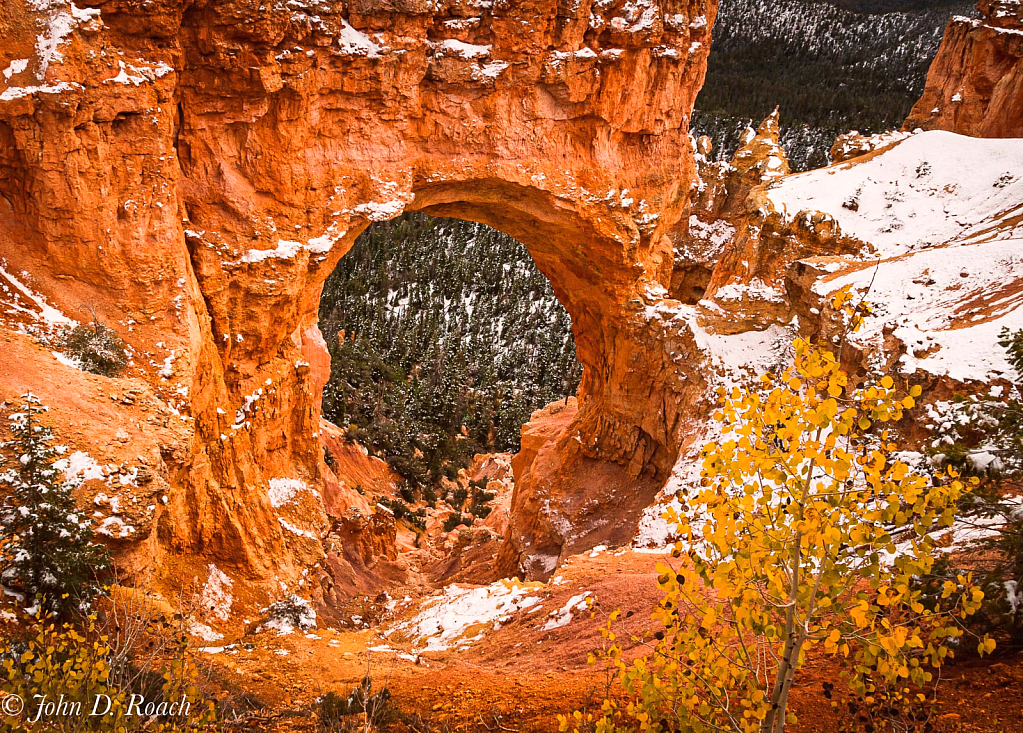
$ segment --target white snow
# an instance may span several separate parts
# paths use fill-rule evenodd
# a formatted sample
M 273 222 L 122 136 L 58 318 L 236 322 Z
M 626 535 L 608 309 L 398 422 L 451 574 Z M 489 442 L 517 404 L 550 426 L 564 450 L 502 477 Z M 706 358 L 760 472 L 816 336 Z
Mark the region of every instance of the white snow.
M 401 214 L 404 210 L 406 202 L 400 199 L 394 199 L 386 202 L 371 202 L 357 205 L 353 208 L 353 212 L 366 218 L 374 222 L 385 221 L 396 217 Z
M 66 481 L 106 480 L 103 469 L 93 458 L 83 451 L 76 451 L 67 457 L 54 462 L 54 467 L 62 472 Z
M 223 638 L 223 634 L 218 633 L 208 625 L 193 621 L 189 625 L 188 630 L 191 635 L 203 640 L 211 642 L 218 641 Z
M 499 581 L 484 587 L 462 587 L 454 584 L 445 588 L 443 595 L 428 600 L 415 617 L 388 630 L 387 635 L 399 632 L 412 639 L 415 644 L 427 651 L 444 651 L 456 645 L 463 648 L 482 637 L 486 627 L 493 628 L 507 622 L 515 613 L 540 603 L 540 598 L 528 595 L 530 589 L 511 581 Z M 468 632 L 477 632 L 476 636 L 466 639 Z
M 543 631 L 548 631 L 568 625 L 573 620 L 573 612 L 578 612 L 585 611 L 587 607 L 587 599 L 591 594 L 590 590 L 586 592 L 576 595 L 569 599 L 563 607 L 550 613 L 550 617 L 543 627 Z
M 486 45 L 472 44 L 455 39 L 449 39 L 436 44 L 435 49 L 436 56 L 453 55 L 465 59 L 475 59 L 488 57 L 491 52 L 491 45 Z
M 306 483 L 298 479 L 282 478 L 274 478 L 269 480 L 269 485 L 268 494 L 271 504 L 275 508 L 279 508 L 294 501 L 295 497 L 300 493 L 304 491 L 313 491 Z
M 894 328 L 893 334 L 904 346 L 906 352 L 900 359 L 900 370 L 909 374 L 919 369 L 961 381 L 1012 377 L 1013 371 L 997 338 L 1003 326 L 1015 330 L 1023 327 L 1023 294 L 1012 284 L 1023 281 L 1023 236 L 984 242 L 953 244 L 928 249 L 816 283 L 814 291 L 826 296 L 849 284 L 855 292 L 865 293 L 874 310 L 859 331 L 849 337 L 853 342 L 883 348 L 885 330 Z
M 324 254 L 330 251 L 333 245 L 345 235 L 344 231 L 338 231 L 336 225 L 332 224 L 322 235 L 310 239 L 305 243 L 291 240 L 279 239 L 277 246 L 273 249 L 267 250 L 251 249 L 246 251 L 237 262 L 248 264 L 257 263 L 269 259 L 277 259 L 288 260 L 293 258 L 303 251 L 307 251 L 311 254 Z
M 282 528 L 300 537 L 315 540 L 317 539 L 317 535 L 311 531 L 302 529 L 290 523 L 283 518 L 279 517 L 277 518 Z
M 290 259 L 295 257 L 302 249 L 303 245 L 297 241 L 285 240 L 279 240 L 277 247 L 270 250 L 262 250 L 252 249 L 245 252 L 239 261 L 243 263 L 254 263 L 273 258 L 280 259 Z
M 474 78 L 478 80 L 487 79 L 496 79 L 504 70 L 508 68 L 509 64 L 503 61 L 493 61 L 484 65 L 473 71 Z
M 695 317 L 688 317 L 687 323 L 695 338 L 697 345 L 715 366 L 726 374 L 734 375 L 746 373 L 759 374 L 781 361 L 789 346 L 793 337 L 792 331 L 785 326 L 773 325 L 762 331 L 751 331 L 735 334 L 718 334 L 710 332 L 701 327 Z M 691 308 L 685 307 L 686 311 L 693 313 Z
M 119 539 L 126 538 L 135 532 L 135 528 L 124 521 L 121 517 L 115 516 L 109 516 L 104 519 L 95 530 L 97 533 Z
M 13 75 L 22 73 L 27 68 L 29 61 L 28 59 L 16 59 L 11 61 L 7 68 L 3 72 L 5 80 L 9 80 Z
M 233 587 L 233 580 L 212 563 L 208 565 L 209 573 L 200 597 L 201 611 L 225 622 L 229 617 L 234 598 L 231 591 Z
M 81 364 L 79 360 L 57 351 L 51 351 L 51 353 L 58 362 L 67 366 L 77 369 L 81 369 Z
M 141 74 L 140 70 L 133 66 L 129 65 L 133 73 L 129 74 L 127 69 L 123 60 L 118 60 L 119 68 L 119 73 L 115 76 L 104 80 L 104 83 L 114 83 L 137 86 L 147 82 L 147 78 Z
M 342 28 L 336 39 L 342 54 L 350 55 L 363 56 L 370 58 L 380 58 L 381 47 L 365 34 L 351 26 L 343 17 L 341 20 Z
M 80 84 L 60 81 L 55 84 L 45 84 L 26 87 L 11 87 L 5 90 L 0 96 L 0 101 L 11 101 L 23 97 L 30 96 L 37 93 L 52 94 L 58 94 L 75 89 L 84 89 Z
M 611 19 L 610 26 L 617 31 L 633 33 L 652 29 L 659 14 L 658 4 L 652 0 L 627 0 L 622 10 L 623 15 Z
M 715 299 L 721 301 L 762 301 L 780 303 L 785 302 L 785 294 L 781 289 L 768 285 L 759 278 L 755 278 L 748 283 L 730 282 L 720 287 L 712 294 Z
M 174 372 L 173 364 L 176 357 L 175 351 L 173 349 L 167 357 L 166 357 L 158 374 L 162 379 L 168 379 L 172 377 Z
M 771 204 L 791 221 L 804 209 L 833 214 L 843 233 L 867 243 L 884 258 L 940 244 L 983 235 L 990 225 L 1012 210 L 1023 211 L 1023 139 L 977 139 L 939 130 L 917 133 L 866 160 L 859 158 L 845 163 L 780 179 L 766 194 Z M 845 204 L 856 199 L 856 211 Z
M 726 244 L 730 243 L 736 232 L 735 228 L 723 219 L 717 219 L 710 223 L 705 223 L 693 214 L 689 220 L 690 233 L 694 236 L 710 242 L 715 249 L 707 255 L 715 255 L 721 252 Z
M 38 310 L 37 317 L 42 319 L 45 324 L 50 327 L 65 326 L 72 326 L 76 323 L 58 310 L 48 304 L 43 296 L 36 293 L 29 288 L 2 266 L 0 266 L 0 274 L 15 286 L 21 295 L 28 299 Z

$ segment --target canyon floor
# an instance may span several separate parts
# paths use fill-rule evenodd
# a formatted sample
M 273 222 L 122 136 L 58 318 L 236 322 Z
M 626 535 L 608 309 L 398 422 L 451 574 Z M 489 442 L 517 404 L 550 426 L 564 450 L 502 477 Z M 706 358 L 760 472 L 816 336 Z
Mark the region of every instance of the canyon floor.
M 436 609 L 438 618 L 447 613 L 449 638 L 403 634 L 401 628 L 430 597 L 385 611 L 365 630 L 334 630 L 327 628 L 278 636 L 272 630 L 248 635 L 230 644 L 205 650 L 214 685 L 249 694 L 267 707 L 249 718 L 275 731 L 313 730 L 315 701 L 329 691 L 348 693 L 369 673 L 376 691 L 385 686 L 393 693 L 393 703 L 403 714 L 417 716 L 422 730 L 503 731 L 556 731 L 556 717 L 601 701 L 606 681 L 601 667 L 586 665 L 587 653 L 601 646 L 600 628 L 606 612 L 619 607 L 627 616 L 622 629 L 641 632 L 651 605 L 657 600 L 654 564 L 671 556 L 632 550 L 604 550 L 573 557 L 550 583 L 519 584 L 523 598 L 539 599 L 535 605 L 507 611 L 499 623 L 454 619 L 450 589 Z M 986 660 L 968 659 L 949 665 L 942 673 L 934 719 L 937 731 L 1023 731 L 1018 695 L 1023 683 L 1023 653 Z M 794 692 L 794 706 L 800 721 L 792 730 L 819 733 L 836 731 L 846 713 L 840 683 L 834 692 L 837 708 L 825 697 L 822 683 L 836 682 L 837 670 L 829 657 L 811 658 Z M 493 601 L 476 601 L 474 612 L 481 618 L 492 618 Z M 576 600 L 588 592 L 600 601 L 597 607 L 588 610 Z M 463 585 L 465 591 L 500 588 Z M 426 645 L 449 647 L 441 651 L 424 651 Z M 630 654 L 642 651 L 633 643 Z M 573 608 L 567 619 L 561 610 Z

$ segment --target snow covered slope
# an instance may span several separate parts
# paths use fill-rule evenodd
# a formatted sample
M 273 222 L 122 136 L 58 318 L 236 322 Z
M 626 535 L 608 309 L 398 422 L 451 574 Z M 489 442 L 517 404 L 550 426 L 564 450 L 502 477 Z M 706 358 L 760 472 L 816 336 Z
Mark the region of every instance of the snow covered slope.
M 772 205 L 791 219 L 805 209 L 827 212 L 836 218 L 844 234 L 869 243 L 880 256 L 889 257 L 949 242 L 995 238 L 994 229 L 1008 236 L 1005 225 L 1015 223 L 1016 236 L 1023 236 L 1023 225 L 1017 220 L 1023 217 L 1023 139 L 977 139 L 942 131 L 921 132 L 875 155 L 782 179 L 766 194 Z
M 782 177 L 752 197 L 792 224 L 805 212 L 822 212 L 834 218 L 845 237 L 853 237 L 865 245 L 858 255 L 812 257 L 810 271 L 820 273 L 803 303 L 793 292 L 779 293 L 789 308 L 780 315 L 789 324 L 739 332 L 713 333 L 700 323 L 728 317 L 714 302 L 702 301 L 697 306 L 659 304 L 647 310 L 670 332 L 688 330 L 714 376 L 713 384 L 728 384 L 760 372 L 783 357 L 785 344 L 798 333 L 814 327 L 834 292 L 846 286 L 865 296 L 874 309 L 862 329 L 846 338 L 866 354 L 868 365 L 877 370 L 901 372 L 920 384 L 928 374 L 963 384 L 966 393 L 989 381 L 1019 381 L 998 342 L 1001 331 L 1023 329 L 1023 139 L 979 139 L 938 131 L 915 134 L 876 152 L 828 168 Z M 678 489 L 697 485 L 700 471 L 699 446 L 716 437 L 716 426 L 710 422 L 679 459 L 663 494 L 670 503 Z M 661 516 L 663 506 L 652 506 L 641 520 L 635 545 L 662 547 L 670 540 L 671 528 Z M 783 283 L 792 262 L 772 262 L 776 282 Z M 798 237 L 799 227 L 782 227 L 780 236 Z
M 813 291 L 823 297 L 847 285 L 866 295 L 876 311 L 854 340 L 886 357 L 884 333 L 887 329 L 906 352 L 899 357 L 899 369 L 908 374 L 920 369 L 960 381 L 987 381 L 1012 375 L 997 338 L 1002 328 L 1023 329 L 1023 139 L 977 139 L 940 131 L 919 133 L 876 154 L 831 167 L 782 179 L 767 192 L 767 200 L 788 219 L 807 209 L 830 213 L 845 233 L 868 244 L 879 259 L 875 262 L 858 260 L 817 282 Z

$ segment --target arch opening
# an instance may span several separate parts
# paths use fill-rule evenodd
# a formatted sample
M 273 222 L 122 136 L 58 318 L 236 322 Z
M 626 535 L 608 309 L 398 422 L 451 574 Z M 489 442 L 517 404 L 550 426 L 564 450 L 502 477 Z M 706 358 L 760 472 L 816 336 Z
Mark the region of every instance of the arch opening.
M 538 270 L 525 246 L 511 236 L 480 223 L 413 212 L 373 224 L 363 231 L 323 284 L 318 323 L 331 357 L 331 374 L 323 390 L 322 415 L 345 431 L 346 435 L 386 461 L 405 483 L 408 493 L 434 502 L 443 480 L 454 480 L 476 454 L 518 452 L 521 429 L 532 413 L 550 403 L 575 397 L 582 372 L 575 350 L 569 316 L 548 279 Z

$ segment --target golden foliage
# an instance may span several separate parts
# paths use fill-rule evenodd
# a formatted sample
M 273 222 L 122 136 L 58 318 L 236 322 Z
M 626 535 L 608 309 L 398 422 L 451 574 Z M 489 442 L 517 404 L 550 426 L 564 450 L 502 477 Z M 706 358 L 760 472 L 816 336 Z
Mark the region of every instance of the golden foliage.
M 679 538 L 672 553 L 680 565 L 659 564 L 658 586 L 665 594 L 651 615 L 657 632 L 635 640 L 647 643 L 650 652 L 629 665 L 614 630 L 619 613 L 612 614 L 603 633 L 607 644 L 597 656 L 616 670 L 625 695 L 605 698 L 600 712 L 561 717 L 561 730 L 728 731 L 779 733 L 795 718 L 787 706 L 790 687 L 811 648 L 843 659 L 849 689 L 868 702 L 879 693 L 896 706 L 929 682 L 963 633 L 958 621 L 976 612 L 984 596 L 968 576 L 945 582 L 939 605 L 926 604 L 917 580 L 929 574 L 936 559 L 931 532 L 950 525 L 965 484 L 954 475 L 934 483 L 898 460 L 888 426 L 914 406 L 921 388 L 899 389 L 889 375 L 870 385 L 853 387 L 831 351 L 796 339 L 793 364 L 782 372 L 765 374 L 752 389 L 718 389 L 721 439 L 702 448 L 701 486 L 684 498 L 682 513 L 669 508 L 665 518 L 677 525 Z M 865 308 L 850 308 L 847 292 L 834 303 L 857 324 Z M 994 641 L 981 638 L 977 651 L 991 652 Z
M 144 700 L 144 695 L 113 683 L 119 672 L 114 665 L 128 663 L 114 652 L 106 635 L 97 628 L 95 614 L 91 614 L 78 625 L 58 622 L 39 611 L 33 621 L 31 636 L 24 643 L 6 638 L 0 641 L 0 698 L 15 696 L 25 703 L 21 714 L 0 718 L 0 730 L 34 732 L 39 731 L 123 733 L 142 729 L 159 733 L 193 733 L 215 729 L 216 719 L 213 704 L 203 700 L 196 685 L 197 669 L 188 657 L 187 640 L 182 642 L 165 662 L 158 700 Z M 150 711 L 170 712 L 151 720 Z M 52 708 L 42 707 L 47 703 L 54 703 Z

